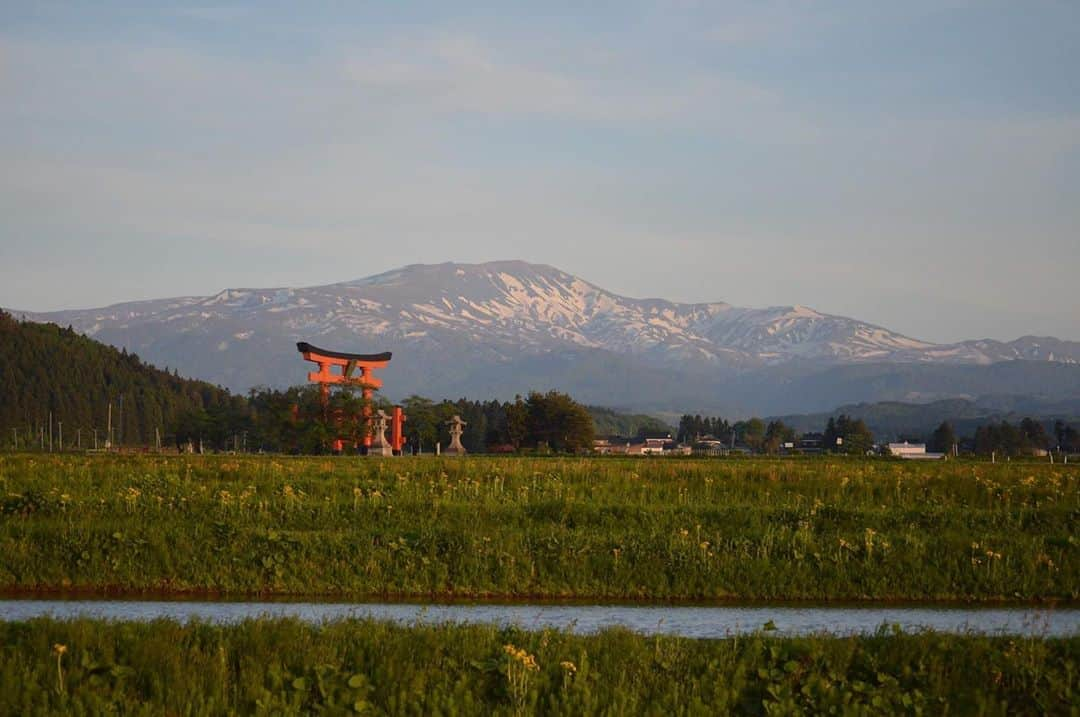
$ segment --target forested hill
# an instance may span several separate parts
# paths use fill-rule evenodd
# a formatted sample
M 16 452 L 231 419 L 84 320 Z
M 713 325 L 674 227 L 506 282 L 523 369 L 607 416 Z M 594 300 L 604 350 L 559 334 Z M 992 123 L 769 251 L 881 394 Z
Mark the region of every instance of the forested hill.
M 596 435 L 604 437 L 612 436 L 633 437 L 641 435 L 662 436 L 672 432 L 672 428 L 662 420 L 654 416 L 642 414 L 627 414 L 608 408 L 597 406 L 588 406 L 587 409 L 593 421 Z
M 104 440 L 108 406 L 112 402 L 113 438 L 129 445 L 153 444 L 156 428 L 164 434 L 180 414 L 193 409 L 208 408 L 243 399 L 230 396 L 226 390 L 201 381 L 185 379 L 142 362 L 136 355 L 120 351 L 56 325 L 20 321 L 0 310 L 0 430 L 0 444 L 10 445 L 16 432 L 21 446 L 30 437 L 36 442 L 41 427 L 48 431 L 50 411 L 53 419 L 54 440 L 58 438 L 57 422 L 62 422 L 65 446 L 72 445 L 80 428 L 83 448 L 91 445 L 93 429 L 97 429 L 99 440 Z

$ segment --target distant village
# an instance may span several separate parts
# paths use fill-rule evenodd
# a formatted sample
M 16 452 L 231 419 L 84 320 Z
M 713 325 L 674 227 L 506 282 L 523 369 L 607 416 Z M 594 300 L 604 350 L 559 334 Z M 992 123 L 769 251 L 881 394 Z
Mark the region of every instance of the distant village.
M 810 432 L 780 443 L 772 450 L 764 450 L 733 440 L 725 441 L 709 434 L 696 436 L 691 440 L 679 441 L 669 433 L 662 436 L 614 437 L 595 439 L 593 445 L 593 452 L 598 455 L 629 456 L 747 456 L 766 454 L 782 456 L 815 455 L 827 453 L 878 455 L 908 460 L 941 460 L 953 456 L 978 453 L 1005 459 L 1013 455 L 1052 459 L 1055 453 L 1068 463 L 1068 454 L 1076 449 L 1070 444 L 1058 444 L 1053 451 L 1038 445 L 1029 445 L 1020 451 L 977 450 L 973 441 L 952 441 L 948 450 L 929 450 L 927 443 L 907 440 L 862 446 L 855 450 L 845 446 L 843 436 L 827 438 L 825 433 Z
M 669 434 L 661 437 L 639 437 L 627 439 L 616 438 L 598 439 L 594 440 L 594 453 L 601 455 L 649 456 L 709 456 L 754 455 L 759 452 L 746 445 L 727 443 L 711 436 L 703 436 L 691 442 L 680 442 Z M 926 444 L 905 441 L 874 446 L 869 452 L 911 460 L 938 460 L 946 457 L 947 453 L 928 451 Z M 826 453 L 824 433 L 809 433 L 801 436 L 796 440 L 783 442 L 776 453 L 780 455 L 812 455 Z M 1039 449 L 1035 455 L 1047 456 L 1046 449 Z M 837 448 L 842 448 L 842 438 L 838 438 Z

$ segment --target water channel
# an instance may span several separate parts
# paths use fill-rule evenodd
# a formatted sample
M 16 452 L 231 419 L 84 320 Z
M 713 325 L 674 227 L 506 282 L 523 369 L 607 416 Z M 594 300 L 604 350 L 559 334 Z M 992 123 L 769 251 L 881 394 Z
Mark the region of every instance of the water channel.
M 667 606 L 461 603 L 445 604 L 295 602 L 246 602 L 182 600 L 0 599 L 0 621 L 18 621 L 46 615 L 58 618 L 86 617 L 113 620 L 148 620 L 164 618 L 180 621 L 196 620 L 225 623 L 263 617 L 292 617 L 311 622 L 356 618 L 369 618 L 405 624 L 457 623 L 514 625 L 524 629 L 560 628 L 583 634 L 618 626 L 644 634 L 663 634 L 699 638 L 714 638 L 749 633 L 767 628 L 783 635 L 826 633 L 839 635 L 870 634 L 884 626 L 898 626 L 905 631 L 931 630 L 953 633 L 1000 634 L 1031 636 L 1067 636 L 1080 634 L 1080 608 L 895 606 Z

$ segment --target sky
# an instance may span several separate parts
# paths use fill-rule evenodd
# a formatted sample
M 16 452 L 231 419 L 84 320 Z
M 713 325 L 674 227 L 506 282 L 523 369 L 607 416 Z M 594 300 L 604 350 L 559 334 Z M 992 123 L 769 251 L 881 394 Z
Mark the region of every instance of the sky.
M 937 342 L 1041 334 L 1080 341 L 1080 4 L 1074 0 L 847 2 L 456 2 L 250 3 L 0 1 L 0 306 L 35 311 L 101 306 L 127 300 L 211 294 L 227 287 L 311 286 L 359 278 L 412 263 L 520 259 L 553 265 L 623 295 L 756 306 L 803 304 Z

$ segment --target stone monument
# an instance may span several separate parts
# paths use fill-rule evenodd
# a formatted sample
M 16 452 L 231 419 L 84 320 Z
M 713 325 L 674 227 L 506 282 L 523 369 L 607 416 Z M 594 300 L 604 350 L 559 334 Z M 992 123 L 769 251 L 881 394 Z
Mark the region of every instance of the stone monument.
M 368 448 L 368 455 L 383 456 L 393 456 L 393 448 L 391 444 L 387 439 L 385 435 L 390 417 L 384 410 L 380 409 L 376 413 L 372 424 L 373 432 L 371 444 Z
M 460 441 L 461 436 L 463 433 L 463 427 L 468 424 L 462 420 L 459 415 L 455 415 L 447 422 L 451 439 L 450 445 L 442 452 L 445 455 L 456 456 L 465 455 L 466 451 Z

